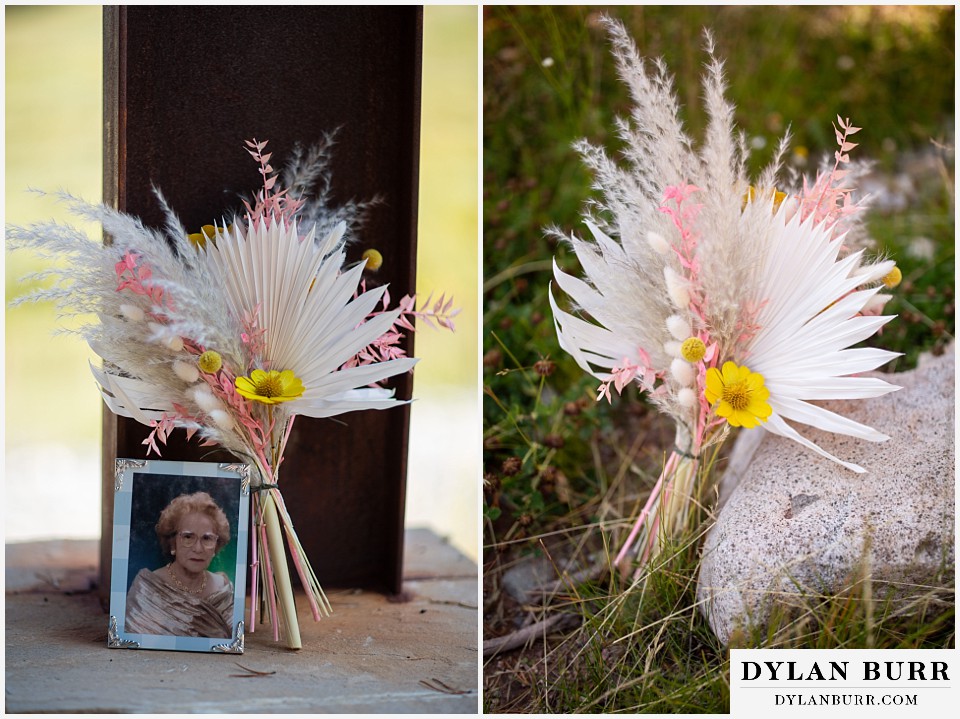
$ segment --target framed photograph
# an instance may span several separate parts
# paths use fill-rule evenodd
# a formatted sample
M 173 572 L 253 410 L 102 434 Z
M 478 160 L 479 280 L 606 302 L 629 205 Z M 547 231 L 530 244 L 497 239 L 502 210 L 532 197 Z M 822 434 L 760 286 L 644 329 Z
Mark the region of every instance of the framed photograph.
M 116 459 L 115 499 L 108 646 L 112 648 L 133 648 L 236 653 L 243 653 L 245 591 L 249 510 L 249 465 L 217 463 Z

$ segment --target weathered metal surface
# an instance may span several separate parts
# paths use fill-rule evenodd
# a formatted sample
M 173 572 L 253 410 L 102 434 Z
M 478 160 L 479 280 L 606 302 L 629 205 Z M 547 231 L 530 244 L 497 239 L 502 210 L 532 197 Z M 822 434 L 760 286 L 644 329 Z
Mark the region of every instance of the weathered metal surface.
M 332 167 L 334 200 L 381 198 L 347 259 L 358 259 L 365 249 L 375 246 L 386 258 L 376 282 L 387 282 L 395 299 L 413 290 L 415 277 L 422 11 L 414 7 L 281 7 L 124 6 L 104 8 L 104 198 L 155 227 L 164 221 L 150 188 L 159 187 L 186 227 L 194 229 L 218 219 L 258 186 L 258 169 L 243 147 L 245 138 L 269 139 L 277 168 L 296 143 L 309 144 L 339 127 Z M 280 476 L 281 486 L 300 538 L 322 583 L 332 586 L 357 586 L 392 593 L 400 590 L 409 408 L 348 414 L 332 420 L 297 419 Z M 112 469 L 115 456 L 142 457 L 148 428 L 108 413 L 104 416 L 103 552 L 109 552 L 112 516 Z M 169 459 L 229 461 L 229 457 L 174 438 L 163 453 Z M 406 375 L 393 381 L 399 397 L 410 397 L 413 379 Z M 101 561 L 101 587 L 108 587 L 109 561 Z

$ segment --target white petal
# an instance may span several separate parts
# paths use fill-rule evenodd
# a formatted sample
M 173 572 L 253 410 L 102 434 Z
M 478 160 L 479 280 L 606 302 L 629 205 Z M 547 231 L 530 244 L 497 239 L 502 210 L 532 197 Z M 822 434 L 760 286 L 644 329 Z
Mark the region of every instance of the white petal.
M 846 462 L 830 454 L 811 441 L 801 435 L 795 430 L 784 422 L 776 413 L 773 413 L 763 425 L 764 429 L 778 435 L 791 439 L 812 450 L 818 454 L 855 472 L 861 474 L 867 471 L 857 464 Z
M 815 405 L 809 404 L 801 400 L 789 398 L 775 398 L 772 390 L 769 405 L 782 417 L 800 422 L 828 432 L 843 434 L 875 442 L 887 441 L 889 437 L 867 426 Z
M 114 376 L 89 364 L 99 386 L 104 401 L 113 412 L 119 415 L 132 418 L 144 425 L 149 425 L 151 420 L 160 419 L 164 413 L 173 411 L 172 403 L 166 396 L 165 389 L 137 379 Z

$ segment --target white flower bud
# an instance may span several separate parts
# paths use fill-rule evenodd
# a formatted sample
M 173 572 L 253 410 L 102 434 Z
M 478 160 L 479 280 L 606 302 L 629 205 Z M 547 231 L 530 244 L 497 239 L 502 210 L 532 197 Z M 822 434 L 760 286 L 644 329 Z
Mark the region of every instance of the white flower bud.
M 681 355 L 681 351 L 682 343 L 678 341 L 670 340 L 665 342 L 663 346 L 664 351 L 670 356 L 674 357 L 678 357 Z
M 666 319 L 666 326 L 671 335 L 677 340 L 682 341 L 692 335 L 689 324 L 684 318 L 678 315 L 672 315 Z
M 652 249 L 657 253 L 663 255 L 668 253 L 670 249 L 670 244 L 662 235 L 654 231 L 648 231 L 646 237 L 647 240 Z
M 195 364 L 178 360 L 172 364 L 174 373 L 183 381 L 188 384 L 196 382 L 199 378 L 199 370 Z
M 227 412 L 221 409 L 217 409 L 209 413 L 210 417 L 219 428 L 225 431 L 232 430 L 235 424 L 232 416 Z
M 671 373 L 675 380 L 680 384 L 684 386 L 691 386 L 694 382 L 696 378 L 696 371 L 691 365 L 681 358 L 675 358 L 670 364 Z
M 119 309 L 120 313 L 127 319 L 134 322 L 140 322 L 144 320 L 145 314 L 142 309 L 134 305 L 128 304 L 120 304 Z
M 693 389 L 684 386 L 677 394 L 677 399 L 681 406 L 688 408 L 693 408 L 697 403 L 697 396 Z
M 184 346 L 182 338 L 178 336 L 171 336 L 165 340 L 165 344 L 170 350 L 174 352 L 178 352 L 182 351 Z
M 222 410 L 223 406 L 219 400 L 215 397 L 207 385 L 202 384 L 191 389 L 189 392 L 195 402 L 201 410 L 209 414 L 215 411 Z
M 668 295 L 676 307 L 680 309 L 687 309 L 690 302 L 690 296 L 686 280 L 682 279 L 671 267 L 664 267 L 664 274 Z

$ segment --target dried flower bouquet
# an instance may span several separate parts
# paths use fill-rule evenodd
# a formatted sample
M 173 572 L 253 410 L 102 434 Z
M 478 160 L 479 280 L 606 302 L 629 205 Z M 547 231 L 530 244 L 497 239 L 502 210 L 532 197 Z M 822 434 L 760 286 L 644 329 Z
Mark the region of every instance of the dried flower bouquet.
M 583 280 L 554 267 L 556 285 L 576 307 L 565 311 L 550 292 L 559 344 L 599 381 L 598 401 L 635 384 L 676 426 L 676 440 L 651 495 L 614 562 L 626 572 L 633 547 L 639 561 L 638 575 L 667 539 L 677 537 L 687 526 L 706 449 L 726 438 L 731 427 L 760 428 L 791 439 L 856 473 L 864 469 L 830 454 L 806 438 L 789 421 L 874 442 L 888 440 L 884 434 L 811 403 L 818 400 L 876 397 L 899 388 L 879 379 L 854 376 L 888 362 L 896 354 L 882 349 L 850 347 L 875 333 L 893 317 L 880 315 L 889 296 L 879 292 L 900 282 L 895 262 L 866 257 L 867 238 L 862 223 L 865 200 L 853 197 L 859 167 L 850 163 L 851 136 L 860 130 L 838 116 L 834 162 L 795 188 L 780 183 L 781 164 L 790 136 L 782 139 L 772 163 L 752 182 L 746 174 L 747 142 L 734 131 L 734 108 L 726 99 L 722 63 L 715 57 L 712 38 L 706 33 L 707 65 L 702 84 L 709 123 L 699 149 L 683 130 L 671 77 L 660 60 L 649 71 L 623 26 L 606 19 L 620 76 L 629 87 L 633 102 L 631 118 L 617 121 L 626 167 L 619 165 L 601 148 L 582 141 L 576 146 L 594 175 L 599 197 L 589 205 L 584 218 L 593 240 L 567 237 L 583 269 Z
M 326 170 L 332 138 L 306 152 L 297 151 L 281 177 L 273 170 L 265 142 L 247 141 L 247 151 L 257 161 L 264 185 L 234 218 L 189 234 L 158 192 L 167 220 L 163 233 L 143 226 L 138 219 L 103 206 L 91 206 L 63 193 L 61 197 L 78 217 L 100 222 L 110 242 L 94 243 L 78 230 L 53 223 L 7 228 L 10 247 L 29 247 L 47 258 L 67 261 L 34 277 L 56 277 L 56 284 L 17 301 L 54 299 L 63 315 L 97 317 L 78 331 L 104 363 L 92 369 L 105 402 L 112 411 L 152 427 L 145 451 L 158 453 L 172 430 L 180 428 L 206 445 L 217 445 L 252 463 L 259 472 L 253 486 L 252 593 L 248 631 L 255 630 L 258 604 L 264 604 L 276 641 L 282 629 L 288 647 L 300 648 L 301 639 L 284 549 L 285 539 L 315 619 L 329 613 L 330 607 L 296 534 L 278 486 L 278 474 L 296 415 L 327 417 L 354 410 L 385 409 L 406 403 L 376 383 L 413 369 L 416 359 L 406 357 L 400 342 L 415 318 L 453 330 L 456 312 L 445 297 L 418 310 L 415 296 L 406 296 L 391 310 L 386 286 L 366 289 L 365 267 L 382 259 L 376 251 L 367 251 L 363 261 L 347 267 L 345 249 L 349 236 L 362 220 L 365 203 L 328 207 L 330 179 Z

